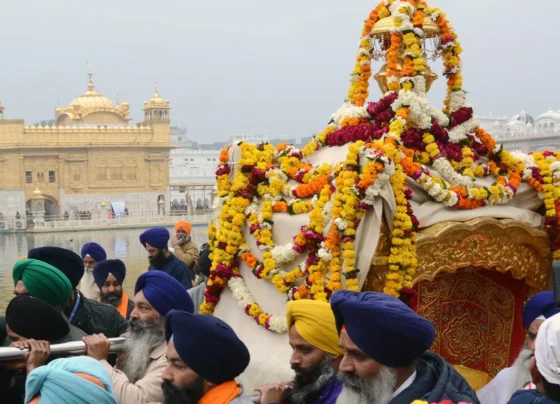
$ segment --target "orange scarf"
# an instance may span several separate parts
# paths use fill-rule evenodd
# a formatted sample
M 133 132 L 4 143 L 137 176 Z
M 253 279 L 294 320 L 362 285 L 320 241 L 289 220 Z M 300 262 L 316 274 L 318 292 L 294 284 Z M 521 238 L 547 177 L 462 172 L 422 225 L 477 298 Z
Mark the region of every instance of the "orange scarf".
M 116 308 L 117 310 L 121 315 L 123 317 L 126 319 L 128 307 L 129 300 L 127 295 L 125 291 L 123 289 L 122 299 L 120 304 Z M 100 297 L 96 300 L 100 301 Z
M 198 404 L 226 404 L 230 402 L 234 399 L 240 394 L 241 390 L 240 385 L 239 387 L 235 381 L 230 381 L 221 384 L 211 390 L 203 396 L 201 400 L 199 400 Z

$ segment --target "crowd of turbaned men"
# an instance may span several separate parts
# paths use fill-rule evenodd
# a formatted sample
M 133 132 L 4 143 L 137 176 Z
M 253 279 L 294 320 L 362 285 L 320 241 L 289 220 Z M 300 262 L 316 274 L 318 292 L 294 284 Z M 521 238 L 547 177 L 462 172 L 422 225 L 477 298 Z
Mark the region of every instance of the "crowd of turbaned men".
M 7 306 L 5 317 L 0 317 L 0 343 L 26 351 L 22 359 L 0 363 L 0 403 L 77 404 L 133 404 L 154 403 L 247 404 L 259 399 L 261 404 L 352 404 L 475 403 L 489 404 L 560 403 L 560 317 L 553 303 L 552 291 L 539 293 L 528 301 L 522 314 L 528 336 L 517 360 L 477 393 L 447 361 L 430 350 L 436 334 L 432 323 L 421 317 L 399 299 L 381 293 L 338 291 L 333 294 L 329 303 L 312 300 L 291 301 L 287 305 L 286 315 L 292 352 L 290 364 L 294 372 L 293 380 L 282 380 L 255 388 L 261 399 L 251 397 L 235 379 L 245 371 L 251 360 L 249 350 L 229 325 L 215 317 L 198 313 L 210 272 L 209 245 L 198 248 L 191 238 L 192 224 L 182 221 L 176 224 L 173 240 L 166 228 L 152 228 L 139 236 L 147 252 L 150 268 L 135 281 L 134 296 L 127 296 L 123 288 L 126 272 L 125 264 L 117 259 L 108 259 L 102 247 L 94 242 L 83 245 L 80 256 L 72 251 L 56 247 L 34 248 L 13 266 L 14 297 Z M 57 358 L 51 354 L 51 344 L 82 340 L 86 347 L 86 355 Z M 124 350 L 117 354 L 110 353 L 110 338 L 125 337 Z

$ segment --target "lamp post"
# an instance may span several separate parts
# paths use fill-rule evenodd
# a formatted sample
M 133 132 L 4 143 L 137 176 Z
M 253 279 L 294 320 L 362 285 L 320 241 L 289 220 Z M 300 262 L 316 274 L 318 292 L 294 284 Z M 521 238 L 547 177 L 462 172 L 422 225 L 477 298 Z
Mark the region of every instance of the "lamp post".
M 105 209 L 106 205 L 105 201 L 102 201 L 100 205 L 101 209 L 100 217 L 101 223 L 105 223 L 105 213 L 106 215 Z
M 165 203 L 163 199 L 160 199 L 158 203 L 159 204 L 159 208 L 161 216 L 164 216 L 164 205 Z

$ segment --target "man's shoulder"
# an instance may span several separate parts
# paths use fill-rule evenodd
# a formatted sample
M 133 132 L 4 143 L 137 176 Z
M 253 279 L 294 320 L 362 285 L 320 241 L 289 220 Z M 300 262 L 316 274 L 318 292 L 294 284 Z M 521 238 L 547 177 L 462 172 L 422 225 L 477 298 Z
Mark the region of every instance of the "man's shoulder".
M 165 263 L 171 267 L 175 268 L 188 269 L 188 267 L 185 262 L 184 262 L 178 258 L 178 257 L 171 253 L 169 260 Z

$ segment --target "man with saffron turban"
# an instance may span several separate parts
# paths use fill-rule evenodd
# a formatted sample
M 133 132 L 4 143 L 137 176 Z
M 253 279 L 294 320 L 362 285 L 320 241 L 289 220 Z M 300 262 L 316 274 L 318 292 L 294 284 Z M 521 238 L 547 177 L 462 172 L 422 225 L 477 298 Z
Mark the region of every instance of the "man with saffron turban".
M 135 304 L 130 300 L 122 286 L 126 275 L 126 268 L 124 263 L 120 260 L 105 260 L 97 263 L 93 271 L 93 275 L 96 285 L 99 290 L 99 297 L 98 301 L 114 306 L 121 315 L 128 320 Z
M 165 335 L 165 315 L 173 309 L 187 311 L 192 313 L 193 309 L 192 301 L 183 286 L 171 276 L 161 271 L 151 271 L 141 275 L 136 283 L 134 301 L 135 307 L 131 314 L 128 331 L 129 335 L 125 343 L 125 349 L 115 368 L 111 367 L 107 360 L 110 344 L 107 338 L 102 335 L 95 335 L 83 338 L 87 348 L 87 354 L 101 362 L 110 373 L 115 394 L 120 404 L 139 404 L 155 402 L 161 402 L 163 398 L 163 392 L 161 386 L 161 376 L 167 362 L 166 355 L 167 345 Z
M 168 246 L 170 235 L 168 230 L 162 227 L 156 227 L 148 230 L 141 234 L 139 238 L 141 243 L 145 248 L 148 253 L 149 264 L 149 271 L 157 270 L 165 272 L 177 280 L 186 289 L 190 289 L 192 286 L 190 271 L 187 265 L 169 251 Z
M 106 251 L 98 244 L 94 242 L 85 244 L 82 248 L 81 255 L 84 265 L 84 274 L 80 283 L 80 290 L 85 297 L 89 299 L 93 299 L 97 300 L 99 296 L 99 290 L 93 276 L 93 270 L 96 264 L 107 259 Z
M 438 402 L 443 401 L 479 403 L 475 393 L 461 376 L 440 356 L 428 351 L 435 338 L 434 326 L 427 320 L 419 316 L 400 300 L 386 294 L 374 292 L 359 293 L 348 291 L 336 291 L 331 298 L 331 304 L 339 334 L 339 344 L 346 351 L 339 367 L 339 376 L 343 382 L 343 388 L 337 401 L 338 404 L 409 404 L 418 399 L 430 402 Z
M 40 366 L 29 373 L 26 383 L 25 404 L 117 404 L 111 384 L 111 380 L 105 368 L 96 361 L 88 357 L 81 356 L 77 357 L 57 359 L 44 366 Z
M 248 366 L 250 357 L 248 349 L 231 328 L 223 321 L 213 316 L 199 315 L 181 311 L 171 311 L 166 317 L 166 336 L 168 340 L 167 354 L 168 362 L 162 376 L 163 380 L 162 386 L 165 396 L 165 404 L 252 404 L 251 400 L 243 395 L 243 388 L 234 381 Z M 207 345 L 206 350 L 199 347 Z
M 172 241 L 172 246 L 174 249 L 174 254 L 181 260 L 192 270 L 198 251 L 197 245 L 193 242 L 191 238 L 192 224 L 187 221 L 180 221 L 175 224 L 176 235 Z
M 325 302 L 314 300 L 297 300 L 288 303 L 286 313 L 289 332 L 289 342 L 293 350 L 290 363 L 296 375 L 292 383 L 267 385 L 257 389 L 262 393 L 261 403 L 306 404 L 335 404 L 342 387 L 342 383 L 337 377 L 338 367 L 345 352 L 338 346 L 338 335 L 335 320 L 330 305 Z
M 527 331 L 527 336 L 523 347 L 513 365 L 500 371 L 493 380 L 480 390 L 477 393 L 479 399 L 482 404 L 506 404 L 515 392 L 526 387 L 531 388 L 536 388 L 531 383 L 530 363 L 535 349 L 535 342 L 541 326 L 545 320 L 560 312 L 555 306 L 553 299 L 553 292 L 548 291 L 535 294 L 526 304 L 522 314 L 522 318 L 524 326 Z
M 64 305 L 64 313 L 71 324 L 79 328 L 89 335 L 97 333 L 102 333 L 110 338 L 118 337 L 126 331 L 128 324 L 125 318 L 120 315 L 113 306 L 101 303 L 94 300 L 88 299 L 77 289 L 77 287 L 84 274 L 84 266 L 81 257 L 72 251 L 57 247 L 43 247 L 30 250 L 27 257 L 42 261 L 53 266 L 65 275 L 71 286 L 71 293 L 70 297 Z

